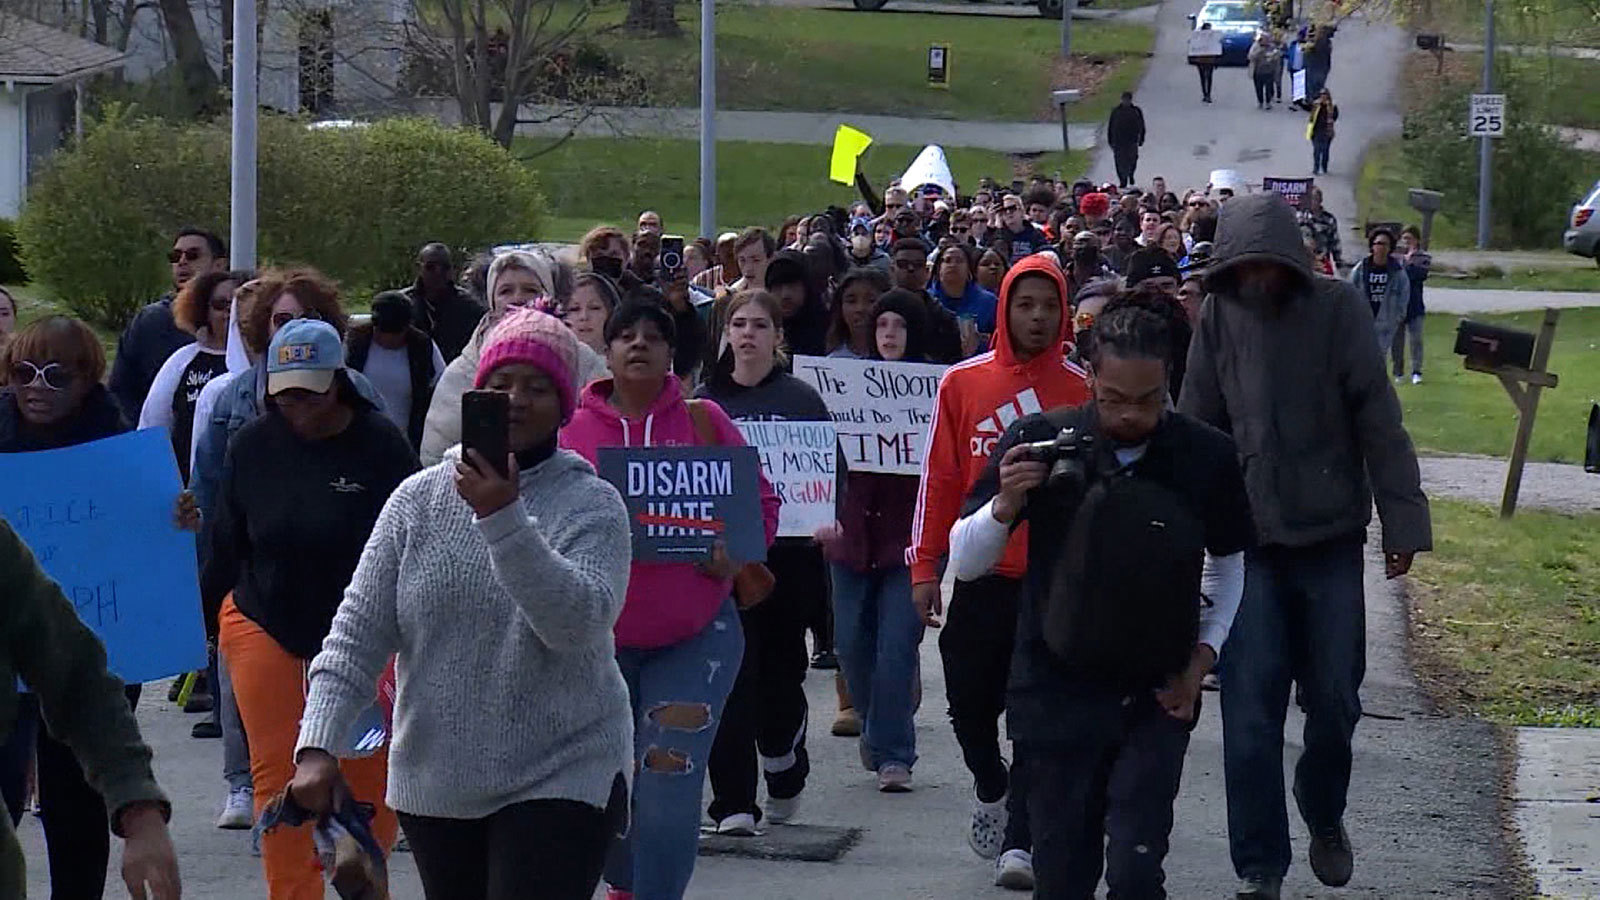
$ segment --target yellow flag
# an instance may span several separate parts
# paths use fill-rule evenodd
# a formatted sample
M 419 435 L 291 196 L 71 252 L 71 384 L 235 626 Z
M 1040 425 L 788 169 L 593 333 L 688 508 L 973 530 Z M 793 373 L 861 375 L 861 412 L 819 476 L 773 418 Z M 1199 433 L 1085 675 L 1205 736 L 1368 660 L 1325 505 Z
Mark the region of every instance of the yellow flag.
M 833 145 L 830 167 L 830 179 L 846 185 L 854 184 L 858 158 L 871 144 L 873 140 L 869 135 L 850 126 L 841 124 L 837 129 Z

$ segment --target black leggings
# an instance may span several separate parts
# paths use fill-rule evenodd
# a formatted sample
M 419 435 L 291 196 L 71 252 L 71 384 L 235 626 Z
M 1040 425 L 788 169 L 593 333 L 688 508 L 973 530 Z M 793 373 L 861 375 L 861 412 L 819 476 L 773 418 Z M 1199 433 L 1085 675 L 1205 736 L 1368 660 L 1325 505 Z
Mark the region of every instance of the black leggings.
M 401 812 L 397 814 L 413 855 L 427 900 L 512 900 L 535 895 L 548 900 L 590 900 L 598 883 L 613 829 L 605 810 L 578 801 L 545 799 L 525 801 L 505 807 L 486 817 L 470 820 L 415 816 Z

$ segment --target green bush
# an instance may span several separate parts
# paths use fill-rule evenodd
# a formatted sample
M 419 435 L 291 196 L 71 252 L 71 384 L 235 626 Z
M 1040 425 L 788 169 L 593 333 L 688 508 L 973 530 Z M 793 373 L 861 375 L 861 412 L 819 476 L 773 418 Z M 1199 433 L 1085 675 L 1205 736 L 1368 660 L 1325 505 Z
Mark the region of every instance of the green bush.
M 1492 245 L 1500 247 L 1547 248 L 1558 246 L 1571 202 L 1588 184 L 1585 156 L 1564 144 L 1549 128 L 1532 121 L 1524 111 L 1535 108 L 1533 91 L 1516 78 L 1501 81 L 1508 96 L 1508 125 L 1503 138 L 1493 140 Z M 1411 158 L 1426 188 L 1443 191 L 1450 199 L 1452 216 L 1470 222 L 1476 217 L 1478 190 L 1479 139 L 1467 137 L 1468 88 L 1461 86 L 1443 92 L 1427 108 L 1407 114 L 1404 132 L 1404 152 Z
M 0 219 L 0 284 L 25 284 L 30 280 L 20 258 L 20 251 L 15 232 L 15 223 L 6 219 Z
M 258 256 L 262 264 L 304 264 L 319 267 L 357 298 L 407 281 L 417 246 L 434 239 L 464 251 L 535 236 L 543 203 L 534 176 L 483 135 L 422 120 L 389 120 L 361 128 L 312 130 L 289 118 L 262 117 L 258 153 Z M 163 254 L 175 230 L 190 224 L 228 233 L 230 135 L 227 123 L 183 124 L 132 117 L 114 108 L 74 147 L 58 155 L 34 185 L 17 229 L 28 270 L 79 316 L 105 327 L 120 328 L 142 304 L 167 289 L 170 277 Z

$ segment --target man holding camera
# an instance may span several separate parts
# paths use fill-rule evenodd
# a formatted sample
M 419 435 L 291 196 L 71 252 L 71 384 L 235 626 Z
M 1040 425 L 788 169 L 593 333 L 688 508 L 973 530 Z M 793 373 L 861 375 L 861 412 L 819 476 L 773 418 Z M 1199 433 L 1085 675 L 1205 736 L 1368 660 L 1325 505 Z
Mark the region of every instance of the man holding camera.
M 1090 362 L 1091 404 L 1027 416 L 1008 427 L 950 536 L 959 579 L 978 577 L 999 561 L 1014 529 L 1029 524 L 1025 578 L 1007 700 L 1008 729 L 1027 765 L 1036 899 L 1083 900 L 1094 897 L 1103 871 L 1112 897 L 1164 898 L 1164 863 L 1186 748 L 1199 710 L 1200 682 L 1221 651 L 1243 590 L 1243 552 L 1253 541 L 1252 521 L 1233 443 L 1225 434 L 1168 408 L 1168 372 L 1173 336 L 1167 319 L 1125 297 L 1113 300 L 1097 320 Z
M 1011 269 L 1002 281 L 992 350 L 950 367 L 940 381 L 924 461 L 908 558 L 911 567 L 913 600 L 927 625 L 938 628 L 943 606 L 940 587 L 951 527 L 960 515 L 962 500 L 988 464 L 995 445 L 1010 422 L 1045 409 L 1082 404 L 1089 398 L 1084 372 L 1063 357 L 1072 312 L 1064 275 L 1052 259 L 1039 255 L 1027 257 Z M 1004 711 L 1022 580 L 1026 567 L 1025 534 L 1019 532 L 992 571 L 956 582 L 940 644 L 951 722 L 967 766 L 974 776 L 975 798 L 968 839 L 976 854 L 996 861 L 996 884 L 1021 891 L 1034 886 L 1025 808 L 1026 773 L 1019 757 L 1009 769 L 1000 749 L 998 721 Z
M 1311 836 L 1309 859 L 1314 874 L 1324 885 L 1343 886 L 1353 874 L 1353 851 L 1343 821 L 1352 764 L 1351 739 L 1361 715 L 1359 691 L 1365 667 L 1363 544 L 1374 500 L 1381 520 L 1386 574 L 1391 579 L 1407 573 L 1416 552 L 1431 549 L 1431 523 L 1417 462 L 1372 326 L 1371 310 L 1351 283 L 1313 276 L 1292 209 L 1276 192 L 1237 197 L 1221 207 L 1214 261 L 1204 277 L 1205 299 L 1190 351 L 1179 409 L 1231 433 L 1238 445 L 1260 545 L 1249 553 L 1244 598 L 1220 669 L 1230 847 L 1241 900 L 1277 900 L 1292 856 L 1282 775 L 1284 730 L 1291 680 L 1300 686 L 1305 714 L 1304 748 L 1295 770 L 1293 795 Z

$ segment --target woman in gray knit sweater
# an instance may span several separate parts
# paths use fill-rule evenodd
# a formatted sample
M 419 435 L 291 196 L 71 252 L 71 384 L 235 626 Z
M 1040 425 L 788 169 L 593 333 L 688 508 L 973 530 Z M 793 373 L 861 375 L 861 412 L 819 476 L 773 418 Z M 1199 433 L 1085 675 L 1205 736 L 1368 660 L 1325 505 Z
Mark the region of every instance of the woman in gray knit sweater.
M 624 814 L 633 738 L 628 692 L 614 658 L 613 629 L 625 596 L 630 564 L 630 534 L 622 499 L 579 455 L 556 448 L 556 429 L 571 417 L 576 399 L 577 341 L 560 321 L 531 309 L 512 311 L 490 332 L 479 360 L 474 386 L 510 394 L 509 477 L 503 477 L 476 451 L 449 450 L 444 461 L 403 482 L 384 507 L 321 652 L 313 663 L 291 795 L 314 812 L 325 809 L 339 773 L 333 756 L 348 746 L 350 725 L 371 700 L 388 655 L 399 654 L 387 801 L 398 812 L 428 898 L 503 900 L 527 896 L 533 884 L 542 898 L 590 898 L 598 881 L 608 845 Z

